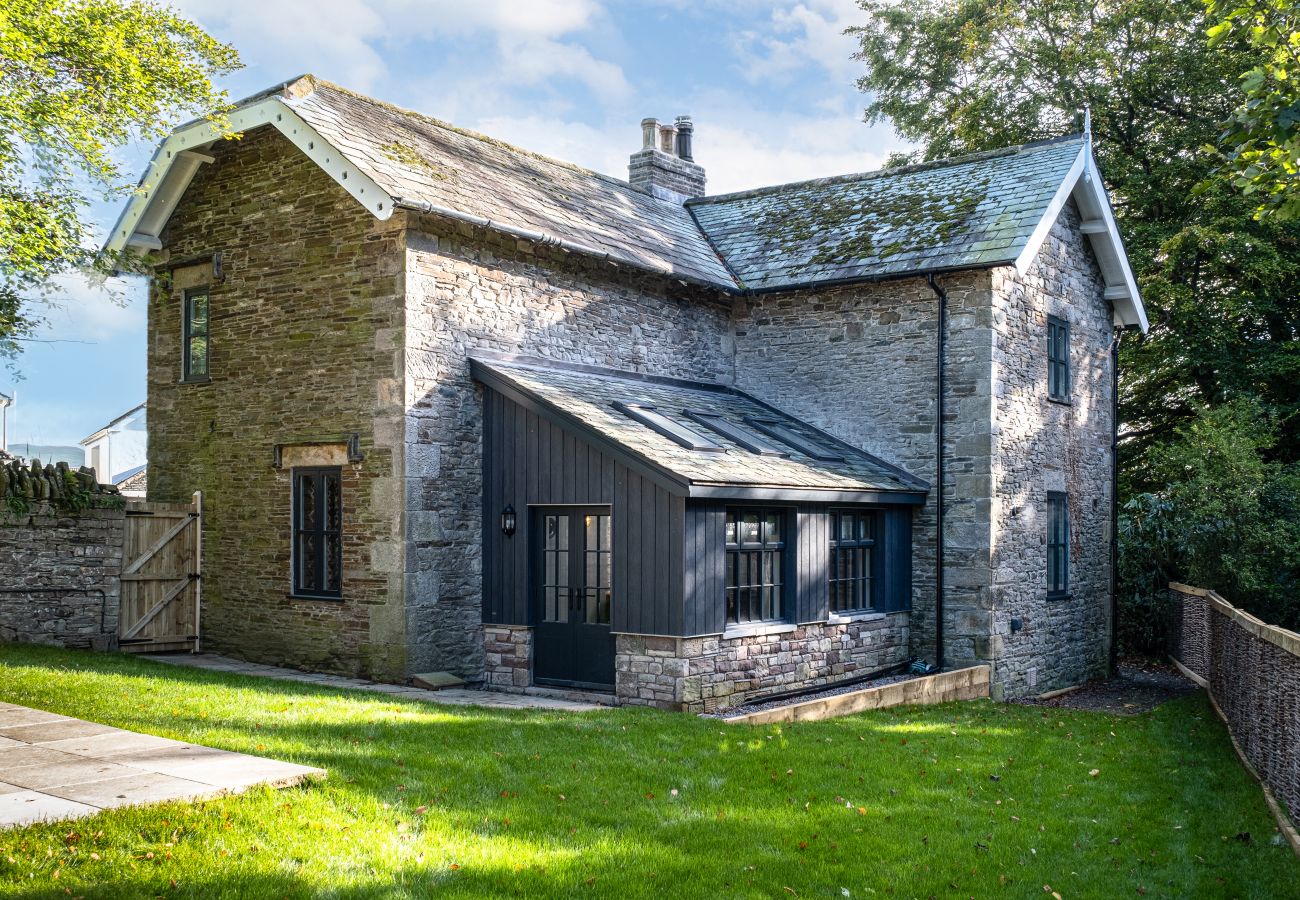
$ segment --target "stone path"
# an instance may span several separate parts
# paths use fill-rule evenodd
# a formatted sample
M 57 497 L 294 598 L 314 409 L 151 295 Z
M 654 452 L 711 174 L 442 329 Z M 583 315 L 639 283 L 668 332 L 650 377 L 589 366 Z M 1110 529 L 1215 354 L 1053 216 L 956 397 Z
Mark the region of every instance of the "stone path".
M 128 731 L 0 701 L 0 829 L 92 815 L 104 809 L 177 800 L 195 800 L 239 793 L 261 784 L 284 788 L 324 774 L 324 770 Z
M 437 704 L 473 706 L 501 709 L 542 709 L 572 711 L 590 711 L 604 708 L 609 705 L 593 699 L 571 699 L 540 690 L 536 693 L 520 694 L 462 688 L 449 688 L 436 691 L 407 686 L 305 672 L 299 670 L 247 662 L 214 654 L 169 653 L 148 655 L 148 659 L 173 665 L 244 675 L 294 681 L 336 688 L 375 692 Z

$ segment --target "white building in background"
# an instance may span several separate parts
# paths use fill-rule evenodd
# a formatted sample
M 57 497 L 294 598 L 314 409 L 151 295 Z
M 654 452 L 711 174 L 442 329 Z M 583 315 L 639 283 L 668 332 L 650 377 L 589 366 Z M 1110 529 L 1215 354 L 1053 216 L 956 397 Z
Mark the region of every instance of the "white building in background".
M 111 483 L 118 486 L 125 494 L 132 495 L 138 493 L 142 496 L 147 453 L 146 405 L 141 403 L 115 419 L 80 442 L 85 451 L 85 465 L 94 468 L 101 483 Z

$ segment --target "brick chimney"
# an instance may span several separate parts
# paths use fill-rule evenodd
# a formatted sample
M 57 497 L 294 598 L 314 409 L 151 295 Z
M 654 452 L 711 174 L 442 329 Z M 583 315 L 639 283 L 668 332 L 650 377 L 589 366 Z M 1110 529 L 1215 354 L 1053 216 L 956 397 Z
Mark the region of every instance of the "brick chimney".
M 688 199 L 705 195 L 705 170 L 693 161 L 692 148 L 693 124 L 689 116 L 678 116 L 674 123 L 661 125 L 656 118 L 642 119 L 642 149 L 631 155 L 629 162 L 629 181 L 635 187 L 665 201 L 683 203 Z

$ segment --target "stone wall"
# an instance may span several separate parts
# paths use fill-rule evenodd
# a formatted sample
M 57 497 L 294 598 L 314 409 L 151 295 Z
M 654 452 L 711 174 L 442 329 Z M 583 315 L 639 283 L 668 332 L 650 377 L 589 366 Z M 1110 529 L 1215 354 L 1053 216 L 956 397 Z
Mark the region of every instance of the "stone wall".
M 401 679 L 407 674 L 403 587 L 402 478 L 403 219 L 379 222 L 281 135 L 267 126 L 237 140 L 216 143 L 161 237 L 164 247 L 149 310 L 149 499 L 183 503 L 199 488 L 205 496 L 204 636 L 208 649 L 258 661 L 344 674 Z M 343 441 L 355 433 L 364 459 L 343 466 L 343 600 L 290 598 L 290 471 L 273 465 L 276 447 Z M 211 288 L 210 383 L 181 383 L 181 291 L 202 285 Z M 221 253 L 222 279 L 213 278 L 212 254 Z
M 908 659 L 908 613 L 879 614 L 848 622 L 809 623 L 740 637 L 715 636 L 679 638 L 618 634 L 616 653 L 616 695 L 620 703 L 699 712 L 720 710 L 743 704 L 747 699 L 786 690 L 830 684 L 901 664 Z
M 484 656 L 484 677 L 486 686 L 501 690 L 518 690 L 532 685 L 532 650 L 533 630 L 528 626 L 485 624 L 483 628 Z
M 124 509 L 91 508 L 74 515 L 58 510 L 48 503 L 36 503 L 27 514 L 0 513 L 0 640 L 46 644 L 72 648 L 106 649 L 116 642 L 120 596 L 118 579 L 122 568 L 125 513 Z
M 411 230 L 407 248 L 406 445 L 406 584 L 412 670 L 450 670 L 472 681 L 484 677 L 481 615 L 482 471 L 482 390 L 471 381 L 467 355 L 478 348 L 657 374 L 714 381 L 730 380 L 732 351 L 728 300 L 666 285 L 662 279 L 615 270 L 605 264 L 497 236 L 469 226 L 454 229 L 429 218 Z
M 738 302 L 736 321 L 736 360 L 737 386 L 932 483 L 931 495 L 925 506 L 917 509 L 913 523 L 913 613 L 910 636 L 912 654 L 934 660 L 935 466 L 937 297 L 924 279 L 916 278 L 816 291 L 762 295 Z M 988 592 L 988 508 L 972 499 L 981 475 L 987 480 L 991 419 L 990 380 L 992 299 L 989 272 L 944 275 L 939 282 L 948 294 L 946 473 L 946 625 L 950 644 L 961 646 L 960 659 L 987 652 L 987 640 L 977 647 L 973 636 L 962 646 L 955 611 L 967 597 L 973 606 Z
M 1104 297 L 1104 282 L 1079 227 L 1079 212 L 1071 201 L 1065 209 L 1023 278 L 1008 268 L 993 272 L 997 314 L 994 322 L 996 423 L 993 445 L 993 590 L 986 607 L 994 642 L 994 696 L 1025 696 L 1070 686 L 1105 674 L 1109 659 L 1112 396 L 1112 309 Z M 1070 597 L 1047 599 L 1045 538 L 1047 526 L 1046 493 L 1060 490 L 1068 495 L 1070 530 Z M 1046 333 L 1049 314 L 1067 320 L 1070 326 L 1071 399 L 1067 404 L 1047 399 Z M 1013 634 L 1009 621 L 1019 618 L 1024 628 Z

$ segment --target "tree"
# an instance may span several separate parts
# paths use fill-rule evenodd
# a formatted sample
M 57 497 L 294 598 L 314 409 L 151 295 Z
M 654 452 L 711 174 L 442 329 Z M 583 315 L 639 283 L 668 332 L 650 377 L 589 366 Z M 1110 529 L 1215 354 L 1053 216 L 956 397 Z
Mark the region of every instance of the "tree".
M 0 355 L 13 356 L 41 321 L 39 304 L 48 301 L 48 284 L 55 275 L 89 267 L 112 268 L 124 261 L 101 259 L 91 247 L 92 234 L 84 212 L 89 190 L 111 197 L 130 191 L 112 154 L 132 139 L 155 141 L 183 119 L 205 114 L 219 122 L 228 102 L 211 80 L 240 66 L 236 52 L 171 11 L 148 2 L 117 2 L 113 0 L 6 0 L 0 7 Z
M 1203 148 L 1216 143 L 1239 102 L 1238 75 L 1256 65 L 1258 53 L 1240 29 L 1217 32 L 1213 48 L 1206 35 L 1213 24 L 1203 0 L 913 0 L 905 4 L 860 0 L 867 22 L 853 31 L 867 71 L 858 84 L 870 97 L 867 121 L 887 120 L 928 159 L 1051 137 L 1073 130 L 1077 112 L 1089 107 L 1099 167 L 1115 202 L 1117 218 L 1152 324 L 1146 337 L 1125 336 L 1121 350 L 1121 498 L 1160 493 L 1170 469 L 1157 465 L 1173 442 L 1207 411 L 1246 401 L 1271 423 L 1278 438 L 1257 449 L 1263 461 L 1288 465 L 1300 458 L 1300 226 L 1254 215 L 1257 202 L 1214 171 L 1221 161 Z
M 1226 157 L 1222 170 L 1236 186 L 1257 199 L 1256 217 L 1290 220 L 1300 218 L 1300 7 L 1295 0 L 1207 0 L 1209 16 L 1220 20 L 1209 29 L 1210 46 L 1216 48 L 1232 38 L 1244 38 L 1263 58 L 1240 77 L 1240 84 L 1244 99 L 1228 120 L 1227 128 L 1219 140 Z

